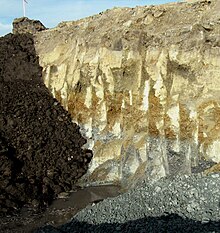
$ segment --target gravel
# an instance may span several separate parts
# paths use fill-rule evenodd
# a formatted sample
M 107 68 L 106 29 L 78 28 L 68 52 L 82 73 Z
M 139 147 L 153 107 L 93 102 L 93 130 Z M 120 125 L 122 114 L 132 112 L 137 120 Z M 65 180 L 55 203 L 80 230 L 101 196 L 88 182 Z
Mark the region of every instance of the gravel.
M 78 232 L 155 232 L 211 232 L 220 232 L 220 174 L 215 173 L 208 176 L 204 176 L 200 174 L 194 174 L 190 176 L 178 176 L 174 178 L 167 177 L 155 182 L 150 182 L 145 180 L 139 183 L 136 188 L 130 190 L 126 193 L 114 198 L 105 199 L 104 201 L 92 206 L 87 207 L 74 216 L 73 220 L 57 229 L 49 230 L 50 226 L 40 229 L 38 232 Z

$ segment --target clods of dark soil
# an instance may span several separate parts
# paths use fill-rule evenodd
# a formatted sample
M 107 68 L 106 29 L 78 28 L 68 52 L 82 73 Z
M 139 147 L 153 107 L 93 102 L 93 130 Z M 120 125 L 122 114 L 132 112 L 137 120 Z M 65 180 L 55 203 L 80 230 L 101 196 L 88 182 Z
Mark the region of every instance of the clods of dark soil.
M 17 35 L 9 34 L 4 37 L 0 37 L 0 216 L 17 211 L 25 204 L 39 208 L 47 206 L 59 193 L 73 189 L 75 182 L 87 171 L 88 165 L 92 157 L 92 152 L 81 148 L 86 143 L 86 139 L 82 137 L 76 124 L 72 123 L 70 115 L 50 93 L 44 84 L 41 75 L 42 69 L 39 65 L 38 57 L 35 52 L 33 38 L 32 34 L 23 34 Z

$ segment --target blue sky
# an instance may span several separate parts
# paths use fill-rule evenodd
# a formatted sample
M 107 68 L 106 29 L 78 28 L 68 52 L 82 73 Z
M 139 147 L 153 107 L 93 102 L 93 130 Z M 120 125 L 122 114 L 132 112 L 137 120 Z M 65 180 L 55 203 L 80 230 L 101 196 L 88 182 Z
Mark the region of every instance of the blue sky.
M 25 0 L 29 3 L 26 6 L 26 16 L 32 19 L 38 19 L 47 27 L 55 27 L 59 22 L 63 21 L 74 20 L 82 18 L 98 13 L 107 9 L 110 9 L 116 6 L 121 7 L 134 7 L 138 5 L 147 5 L 160 4 L 177 1 L 178 0 Z M 22 0 L 0 0 L 0 36 L 4 35 L 10 32 L 12 27 L 11 25 L 14 18 L 23 16 Z

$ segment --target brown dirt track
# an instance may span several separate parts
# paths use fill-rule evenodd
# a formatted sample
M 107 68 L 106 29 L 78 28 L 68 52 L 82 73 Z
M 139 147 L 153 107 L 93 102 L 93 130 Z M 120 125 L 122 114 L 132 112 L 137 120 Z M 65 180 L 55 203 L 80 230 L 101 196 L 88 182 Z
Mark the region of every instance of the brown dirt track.
M 63 191 L 69 191 L 74 187 L 74 183 L 86 172 L 89 163 L 92 157 L 92 151 L 80 149 L 87 142 L 80 134 L 79 127 L 71 122 L 71 117 L 52 96 L 44 85 L 41 75 L 42 70 L 39 64 L 35 51 L 32 35 L 28 34 L 15 35 L 9 34 L 4 37 L 0 37 L 0 215 L 20 209 L 25 204 L 38 207 L 43 207 L 49 204 L 56 195 Z

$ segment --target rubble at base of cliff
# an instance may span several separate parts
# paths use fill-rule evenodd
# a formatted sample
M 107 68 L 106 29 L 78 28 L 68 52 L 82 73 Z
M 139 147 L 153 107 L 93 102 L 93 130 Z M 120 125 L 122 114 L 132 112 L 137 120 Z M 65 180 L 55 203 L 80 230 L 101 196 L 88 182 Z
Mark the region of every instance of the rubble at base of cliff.
M 89 206 L 78 213 L 67 223 L 61 226 L 57 227 L 50 225 L 39 228 L 35 233 L 79 233 L 77 232 L 89 233 L 93 232 L 98 233 L 102 233 L 106 232 L 113 233 L 117 232 L 132 233 L 169 233 L 173 232 L 178 233 L 220 233 L 220 173 L 210 175 L 206 176 L 199 174 L 188 176 L 178 176 L 171 178 L 163 178 L 155 182 L 149 182 L 149 180 L 144 180 L 138 184 L 135 188 L 131 189 L 126 193 L 114 198 L 109 198 L 93 206 Z

